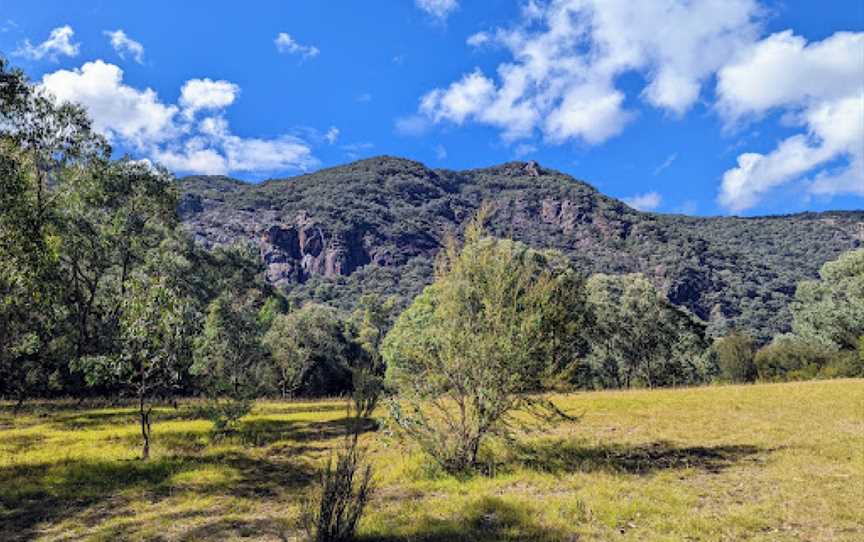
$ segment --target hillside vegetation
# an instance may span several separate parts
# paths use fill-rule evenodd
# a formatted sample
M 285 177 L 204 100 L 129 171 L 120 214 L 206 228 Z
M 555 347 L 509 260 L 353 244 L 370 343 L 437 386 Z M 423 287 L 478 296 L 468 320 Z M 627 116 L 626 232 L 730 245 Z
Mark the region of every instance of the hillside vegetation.
M 396 294 L 404 307 L 432 279 L 433 257 L 449 231 L 458 231 L 484 201 L 494 203 L 490 233 L 519 240 L 535 248 L 561 250 L 584 273 L 643 273 L 672 301 L 709 323 L 709 335 L 719 336 L 737 328 L 764 342 L 791 327 L 789 305 L 799 281 L 814 278 L 822 264 L 864 243 L 864 212 L 805 213 L 796 215 L 752 218 L 720 217 L 703 218 L 639 212 L 569 176 L 531 163 L 516 162 L 488 168 L 462 171 L 433 170 L 413 161 L 390 157 L 378 157 L 306 175 L 252 185 L 224 177 L 188 177 L 182 180 L 181 216 L 187 229 L 206 247 L 251 242 L 261 253 L 271 281 L 285 287 L 296 301 L 313 300 L 352 310 L 362 293 Z
M 670 540 L 857 541 L 864 537 L 861 502 L 864 497 L 864 380 L 833 381 L 660 390 L 594 392 L 553 397 L 557 403 L 579 419 L 542 432 L 521 431 L 514 446 L 491 448 L 488 459 L 495 465 L 490 475 L 458 479 L 442 473 L 420 451 L 388 438 L 385 431 L 367 431 L 361 438 L 375 466 L 377 491 L 359 528 L 359 540 L 412 541 L 638 541 Z M 0 404 L 0 529 L 2 540 L 300 540 L 296 522 L 304 492 L 346 428 L 342 402 L 259 402 L 254 412 L 242 420 L 237 434 L 214 441 L 209 422 L 195 417 L 196 403 L 158 409 L 155 415 L 153 456 L 150 462 L 135 461 L 140 439 L 134 408 L 102 407 L 77 408 L 69 402 L 36 403 L 14 418 L 9 403 Z

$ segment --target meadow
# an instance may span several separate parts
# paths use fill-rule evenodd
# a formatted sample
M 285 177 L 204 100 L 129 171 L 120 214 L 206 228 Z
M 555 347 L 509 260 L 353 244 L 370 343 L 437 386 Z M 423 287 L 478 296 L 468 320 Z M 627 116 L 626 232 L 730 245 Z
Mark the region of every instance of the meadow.
M 550 396 L 576 420 L 549 427 L 523 430 L 514 442 L 493 444 L 486 454 L 490 472 L 462 480 L 446 475 L 422 454 L 371 422 L 362 439 L 375 470 L 376 492 L 359 529 L 361 541 L 677 541 L 682 540 L 847 541 L 864 539 L 864 379 L 659 390 L 609 391 Z M 0 540 L 189 540 L 302 540 L 297 520 L 305 492 L 316 479 L 316 471 L 342 439 L 347 425 L 344 402 L 259 402 L 234 435 L 213 439 L 208 421 L 196 418 L 196 402 L 162 407 L 155 413 L 153 457 L 140 462 L 140 432 L 133 407 L 107 408 L 62 401 L 31 403 L 15 416 L 9 403 L 0 404 Z

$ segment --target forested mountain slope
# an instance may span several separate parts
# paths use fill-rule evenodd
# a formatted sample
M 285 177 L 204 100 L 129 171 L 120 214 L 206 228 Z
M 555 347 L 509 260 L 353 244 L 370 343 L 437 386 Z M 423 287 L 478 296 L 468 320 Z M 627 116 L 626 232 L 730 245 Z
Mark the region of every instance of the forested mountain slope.
M 673 301 L 709 322 L 709 331 L 716 336 L 735 326 L 763 340 L 790 327 L 789 303 L 799 280 L 815 277 L 821 264 L 864 243 L 864 211 L 816 213 L 750 218 L 718 217 L 703 218 L 640 212 L 567 175 L 530 163 L 515 162 L 488 168 L 463 171 L 433 170 L 413 161 L 390 157 L 377 157 L 296 177 L 250 184 L 224 177 L 193 176 L 181 180 L 180 216 L 197 241 L 207 246 L 252 242 L 259 249 L 268 279 L 283 288 L 296 300 L 313 299 L 349 309 L 361 294 L 369 292 L 400 296 L 404 305 L 432 279 L 434 255 L 447 232 L 455 232 L 483 201 L 493 202 L 495 210 L 490 227 L 495 234 L 512 237 L 539 248 L 555 248 L 567 254 L 584 272 L 642 272 Z

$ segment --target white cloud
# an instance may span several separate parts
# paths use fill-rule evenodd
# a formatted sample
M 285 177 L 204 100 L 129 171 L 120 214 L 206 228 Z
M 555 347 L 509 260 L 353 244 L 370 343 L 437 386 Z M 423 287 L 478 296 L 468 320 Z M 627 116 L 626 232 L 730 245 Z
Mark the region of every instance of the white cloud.
M 78 103 L 87 108 L 96 130 L 104 134 L 113 141 L 120 140 L 139 149 L 176 137 L 178 129 L 173 119 L 179 108 L 162 103 L 153 89 L 139 90 L 122 83 L 123 71 L 118 66 L 95 60 L 73 70 L 60 70 L 43 76 L 41 86 L 60 101 Z
M 439 160 L 444 160 L 447 158 L 448 154 L 446 149 L 443 145 L 439 144 L 438 144 L 435 149 L 436 158 Z
M 659 165 L 655 169 L 652 175 L 656 176 L 668 168 L 674 163 L 678 156 L 678 153 L 672 153 Z
M 342 144 L 341 148 L 349 159 L 355 160 L 365 155 L 368 155 L 369 151 L 374 148 L 374 144 L 370 142 L 359 142 L 343 145 Z
M 330 127 L 326 133 L 325 132 L 324 138 L 330 145 L 335 144 L 340 134 L 340 130 L 336 127 Z
M 43 76 L 41 87 L 60 100 L 80 103 L 88 110 L 95 129 L 104 134 L 114 143 L 122 145 L 177 172 L 192 173 L 221 174 L 233 172 L 279 172 L 289 170 L 305 170 L 316 166 L 318 162 L 308 144 L 302 139 L 286 134 L 271 139 L 243 138 L 231 132 L 227 122 L 219 113 L 233 103 L 240 90 L 234 83 L 204 79 L 189 80 L 183 85 L 178 105 L 163 103 L 152 89 L 139 90 L 123 83 L 123 72 L 119 67 L 97 60 L 74 70 L 60 70 Z M 214 111 L 218 114 L 195 122 L 194 113 L 205 110 Z
M 369 103 L 373 100 L 372 94 L 367 92 L 368 93 L 363 93 L 357 96 L 356 101 L 359 103 Z
M 486 32 L 479 32 L 472 35 L 467 38 L 466 42 L 469 46 L 476 47 L 481 47 L 487 44 L 492 41 L 492 37 Z
M 662 203 L 662 196 L 655 191 L 653 191 L 642 194 L 622 199 L 626 204 L 635 209 L 642 211 L 652 211 L 657 209 Z
M 240 91 L 239 85 L 223 80 L 214 81 L 206 78 L 189 80 L 182 86 L 179 103 L 183 108 L 185 116 L 190 119 L 200 110 L 220 110 L 232 105 Z
M 629 0 L 553 0 L 546 5 L 532 1 L 523 6 L 521 23 L 513 28 L 478 34 L 468 39 L 473 44 L 494 42 L 508 50 L 513 59 L 498 66 L 496 80 L 477 69 L 445 88 L 434 89 L 421 98 L 420 110 L 435 122 L 477 122 L 499 128 L 507 141 L 529 137 L 539 129 L 550 143 L 578 140 L 595 145 L 619 134 L 635 114 L 625 109 L 625 94 L 615 86 L 619 75 L 637 71 L 648 81 L 641 94 L 643 100 L 676 116 L 685 113 L 699 98 L 703 83 L 737 50 L 755 39 L 758 29 L 754 20 L 760 12 L 756 0 L 667 0 L 663 2 L 633 2 Z
M 737 167 L 724 172 L 718 202 L 730 211 L 739 212 L 755 206 L 773 189 L 791 183 L 800 183 L 810 194 L 829 195 L 845 193 L 864 195 L 864 63 L 861 58 L 864 47 L 864 33 L 838 32 L 823 41 L 810 43 L 788 31 L 769 36 L 741 52 L 734 61 L 719 71 L 717 88 L 718 100 L 717 107 L 729 126 L 741 124 L 747 119 L 775 111 L 782 112 L 784 122 L 801 128 L 802 132 L 788 137 L 767 154 L 748 152 L 737 156 Z
M 158 150 L 154 152 L 153 158 L 170 170 L 190 172 L 207 175 L 223 175 L 228 173 L 228 164 L 224 156 L 215 150 L 207 148 L 200 149 L 192 145 L 187 148 L 180 150 Z
M 415 5 L 420 9 L 440 20 L 444 20 L 454 11 L 458 8 L 459 4 L 458 0 L 415 0 Z
M 320 52 L 318 48 L 314 46 L 310 46 L 302 45 L 297 42 L 287 33 L 281 31 L 274 40 L 277 50 L 281 53 L 296 54 L 300 55 L 303 59 L 316 57 Z
M 127 52 L 137 63 L 142 64 L 143 62 L 144 48 L 142 44 L 128 37 L 123 30 L 119 29 L 114 31 L 105 31 L 102 33 L 108 37 L 112 46 L 121 59 L 125 59 Z
M 430 128 L 430 122 L 427 117 L 420 115 L 411 115 L 397 118 L 394 124 L 394 130 L 398 135 L 410 137 L 418 137 L 427 133 Z
M 494 83 L 483 75 L 477 68 L 474 72 L 466 75 L 459 81 L 452 83 L 448 89 L 436 89 L 424 96 L 421 102 L 420 109 L 435 121 L 448 120 L 458 124 L 463 123 L 469 116 L 482 115 L 484 110 L 489 106 L 494 98 L 495 92 Z
M 25 40 L 24 44 L 12 53 L 17 56 L 21 56 L 35 60 L 46 58 L 56 61 L 59 56 L 67 56 L 72 57 L 77 56 L 79 52 L 80 44 L 72 42 L 74 31 L 68 24 L 64 26 L 55 28 L 51 31 L 47 40 L 35 46 L 32 45 L 29 40 Z

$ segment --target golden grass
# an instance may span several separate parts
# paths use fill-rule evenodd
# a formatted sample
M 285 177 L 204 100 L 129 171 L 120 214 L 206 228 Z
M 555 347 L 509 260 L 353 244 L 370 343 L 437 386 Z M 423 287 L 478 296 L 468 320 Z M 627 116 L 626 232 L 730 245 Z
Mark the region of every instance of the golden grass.
M 856 541 L 864 538 L 864 380 L 814 382 L 647 391 L 601 392 L 554 396 L 557 403 L 580 420 L 521 435 L 517 445 L 496 443 L 487 451 L 495 466 L 495 475 L 459 480 L 443 474 L 420 453 L 380 432 L 367 432 L 363 438 L 374 463 L 378 490 L 360 527 L 362 540 L 443 542 L 449 540 L 498 541 L 677 541 L 681 540 Z M 66 403 L 35 404 L 13 418 L 10 404 L 0 405 L 0 540 L 300 540 L 296 525 L 301 497 L 344 430 L 344 409 L 339 402 L 261 402 L 243 422 L 240 434 L 213 442 L 208 422 L 193 418 L 194 405 L 159 409 L 154 426 L 154 457 L 147 463 L 136 460 L 140 444 L 133 408 L 77 409 Z

